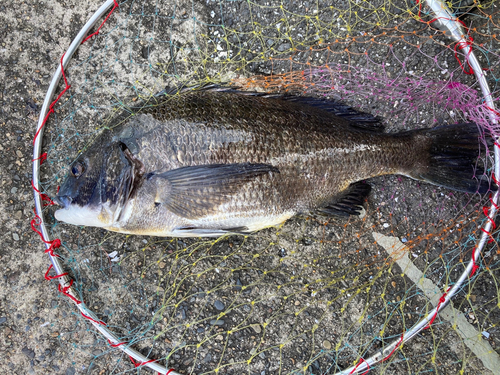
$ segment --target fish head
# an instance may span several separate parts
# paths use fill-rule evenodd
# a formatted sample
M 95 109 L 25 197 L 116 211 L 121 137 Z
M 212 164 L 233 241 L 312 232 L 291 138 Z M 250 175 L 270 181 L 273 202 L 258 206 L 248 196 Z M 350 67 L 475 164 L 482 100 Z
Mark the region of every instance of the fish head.
M 120 142 L 106 141 L 106 137 L 101 135 L 92 146 L 91 146 L 76 159 L 69 168 L 68 173 L 53 202 L 62 207 L 54 213 L 56 219 L 70 224 L 100 227 L 110 227 L 116 219 L 116 215 L 123 205 L 133 183 L 133 167 L 124 152 L 124 144 Z

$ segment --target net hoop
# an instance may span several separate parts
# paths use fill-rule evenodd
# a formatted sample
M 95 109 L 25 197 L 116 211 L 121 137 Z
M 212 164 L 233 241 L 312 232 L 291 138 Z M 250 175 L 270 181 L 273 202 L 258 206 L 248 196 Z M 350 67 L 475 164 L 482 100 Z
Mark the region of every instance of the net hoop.
M 56 272 L 56 276 L 45 276 L 49 280 L 57 278 L 59 282 L 58 289 L 75 303 L 82 316 L 90 322 L 107 340 L 111 347 L 117 347 L 129 356 L 136 367 L 146 366 L 159 374 L 174 375 L 182 375 L 172 369 L 168 369 L 130 347 L 128 343 L 121 341 L 86 305 L 83 301 L 77 299 L 78 294 L 72 285 L 73 281 L 63 269 L 57 255 L 53 253 L 54 248 L 59 247 L 60 242 L 55 246 L 57 239 L 51 241 L 44 221 L 43 208 L 44 195 L 40 193 L 40 166 L 44 159 L 42 152 L 43 128 L 54 103 L 50 104 L 61 78 L 67 83 L 64 74 L 64 69 L 69 63 L 73 55 L 80 45 L 99 31 L 87 36 L 90 29 L 111 10 L 100 26 L 105 22 L 115 8 L 119 6 L 117 0 L 107 0 L 90 18 L 76 36 L 63 56 L 53 76 L 45 97 L 37 124 L 33 146 L 33 178 L 32 183 L 35 205 L 35 217 L 34 221 L 39 230 L 33 229 L 39 233 L 44 244 L 51 263 L 51 267 Z M 436 307 L 432 310 L 420 321 L 390 344 L 368 359 L 361 358 L 356 365 L 336 373 L 338 375 L 356 374 L 369 372 L 371 366 L 386 360 L 400 347 L 432 324 L 439 312 L 445 308 L 454 296 L 474 273 L 481 253 L 490 238 L 494 219 L 497 212 L 500 191 L 497 191 L 490 200 L 491 204 L 485 213 L 488 218 L 481 229 L 482 233 L 474 248 L 472 257 L 464 271 L 454 285 L 447 290 L 441 297 Z M 425 2 L 440 29 L 446 32 L 447 36 L 462 46 L 463 53 L 481 88 L 484 99 L 484 104 L 489 110 L 491 120 L 493 127 L 499 123 L 492 95 L 484 73 L 467 37 L 465 30 L 460 22 L 443 2 L 439 0 L 426 0 Z M 500 141 L 496 138 L 494 150 L 494 176 L 500 176 Z M 65 90 L 59 94 L 59 98 L 69 88 L 68 84 Z

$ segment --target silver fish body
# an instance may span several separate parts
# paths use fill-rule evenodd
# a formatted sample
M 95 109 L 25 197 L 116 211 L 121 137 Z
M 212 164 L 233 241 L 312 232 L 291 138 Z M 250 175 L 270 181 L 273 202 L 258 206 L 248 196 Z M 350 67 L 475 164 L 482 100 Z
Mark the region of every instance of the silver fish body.
M 464 124 L 392 134 L 367 129 L 349 120 L 353 117 L 334 114 L 328 102 L 316 103 L 312 100 L 275 98 L 229 91 L 207 90 L 195 90 L 158 99 L 130 116 L 122 116 L 111 129 L 104 130 L 97 140 L 76 160 L 55 201 L 65 207 L 55 212 L 56 219 L 73 224 L 95 226 L 123 233 L 164 236 L 218 236 L 230 232 L 250 232 L 281 223 L 298 213 L 319 209 L 326 213 L 346 215 L 355 214 L 369 191 L 369 186 L 358 181 L 386 174 L 400 174 L 462 191 L 485 193 L 489 187 L 488 182 L 472 180 L 474 160 L 478 155 L 479 132 L 475 124 Z

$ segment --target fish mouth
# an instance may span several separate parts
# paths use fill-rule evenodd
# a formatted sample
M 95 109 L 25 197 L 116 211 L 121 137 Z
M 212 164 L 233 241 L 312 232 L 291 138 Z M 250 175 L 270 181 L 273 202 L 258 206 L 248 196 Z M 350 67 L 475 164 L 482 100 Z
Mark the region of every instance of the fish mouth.
M 63 208 L 68 208 L 72 201 L 72 198 L 69 196 L 57 196 L 53 198 L 53 202 L 57 205 L 61 206 Z

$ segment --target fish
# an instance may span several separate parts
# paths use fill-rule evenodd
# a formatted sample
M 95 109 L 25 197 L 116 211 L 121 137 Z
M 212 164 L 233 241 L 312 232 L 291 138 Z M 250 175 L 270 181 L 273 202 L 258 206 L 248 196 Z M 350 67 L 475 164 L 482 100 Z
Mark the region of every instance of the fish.
M 339 102 L 320 98 L 252 93 L 217 86 L 166 92 L 156 96 L 136 108 L 125 111 L 108 124 L 90 145 L 75 158 L 54 200 L 61 207 L 54 213 L 56 220 L 70 224 L 97 227 L 120 233 L 169 237 L 216 237 L 233 233 L 250 233 L 269 227 L 279 225 L 297 214 L 316 212 L 326 215 L 341 216 L 359 215 L 371 189 L 366 180 L 378 176 L 396 174 L 461 192 L 484 194 L 498 188 L 486 178 L 475 178 L 485 173 L 476 164 L 485 136 L 475 123 L 463 123 L 392 133 L 385 132 L 378 119 Z

